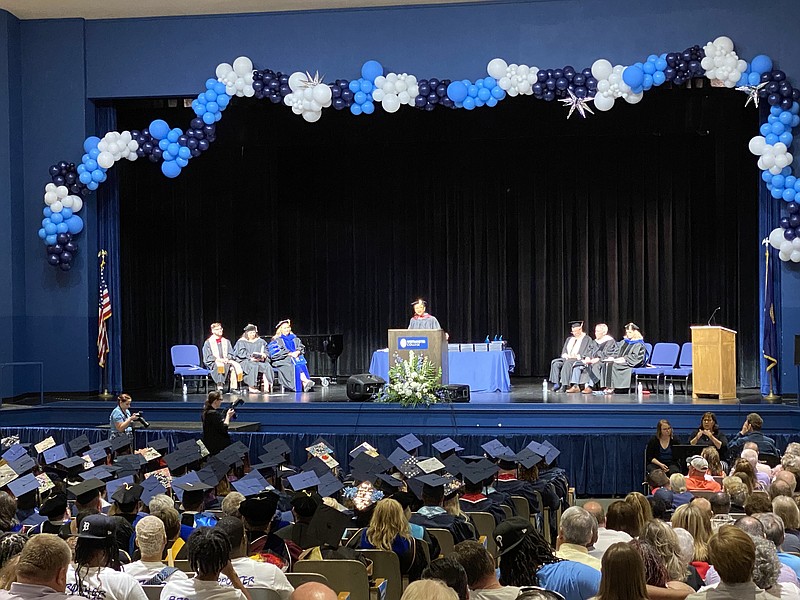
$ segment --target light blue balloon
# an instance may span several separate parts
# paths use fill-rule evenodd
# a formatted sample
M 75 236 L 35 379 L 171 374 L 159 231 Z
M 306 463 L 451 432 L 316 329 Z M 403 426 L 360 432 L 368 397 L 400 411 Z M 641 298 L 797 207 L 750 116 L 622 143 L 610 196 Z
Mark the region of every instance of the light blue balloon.
M 167 150 L 171 155 L 176 156 L 178 155 L 180 148 L 179 144 L 175 143 L 170 143 L 168 146 Z
M 468 86 L 468 96 L 474 98 L 476 98 L 478 94 L 478 88 L 476 85 L 472 84 L 473 85 Z
M 486 106 L 492 107 L 496 106 L 498 102 L 498 99 L 493 96 L 491 96 L 486 102 Z
M 92 180 L 95 182 L 100 182 L 103 178 L 104 174 L 102 170 L 98 168 L 92 171 Z
M 216 79 L 212 78 L 208 78 L 205 83 L 205 86 L 207 90 L 213 90 L 215 86 L 219 83 Z
M 780 174 L 786 177 L 792 174 L 792 170 L 791 167 L 787 166 L 788 167 L 784 167 L 781 171 Z
M 799 102 L 794 101 L 790 110 L 790 111 L 793 115 L 797 115 L 800 111 L 800 106 Z
M 207 102 L 211 102 L 216 101 L 217 97 L 217 96 L 216 92 L 212 90 L 214 89 L 209 89 L 209 90 L 205 92 L 204 96 Z
M 655 64 L 657 71 L 663 71 L 667 68 L 668 64 L 664 57 L 660 57 L 656 60 Z
M 44 228 L 40 228 L 38 231 L 38 237 L 43 240 L 46 238 L 47 234 Z
M 496 99 L 496 100 L 500 100 L 504 99 L 506 94 L 504 90 L 497 85 L 492 88 L 491 93 L 492 97 Z
M 370 114 L 374 113 L 375 109 L 375 107 L 374 103 L 370 99 L 362 105 L 362 110 L 364 114 Z
M 778 117 L 778 119 L 782 124 L 786 125 L 790 125 L 793 117 L 792 113 L 788 111 L 782 111 Z
M 230 97 L 226 94 L 222 94 L 217 96 L 217 100 L 216 101 L 221 111 L 229 105 L 230 99 Z
M 792 145 L 793 139 L 793 135 L 789 132 L 787 131 L 785 132 L 779 136 L 779 141 L 787 146 L 787 148 Z
M 98 164 L 95 159 L 90 159 L 86 161 L 85 166 L 85 170 L 91 172 L 97 169 L 98 168 Z
M 761 79 L 760 74 L 755 72 L 752 72 L 747 75 L 747 81 L 748 85 L 755 86 L 759 84 Z
M 84 173 L 86 171 L 86 167 L 84 163 L 82 162 L 76 166 L 76 170 L 78 174 Z M 88 155 L 84 155 L 86 156 L 86 160 L 89 160 Z
M 202 105 L 196 100 L 195 99 L 192 103 L 192 109 L 195 113 L 197 116 L 201 116 L 205 111 L 205 107 Z
M 770 192 L 771 196 L 775 199 L 781 199 L 783 190 L 782 188 L 777 188 L 773 187 L 773 188 Z
M 652 88 L 654 82 L 653 81 L 653 76 L 649 74 L 645 74 L 644 76 L 644 80 L 642 85 L 642 89 L 646 91 Z
M 791 127 L 793 128 L 798 127 L 799 124 L 800 126 L 800 115 L 793 115 L 793 118 L 791 123 Z
M 175 160 L 175 162 L 178 166 L 182 168 L 187 166 L 189 162 L 189 160 L 185 158 L 177 157 Z
M 634 65 L 628 67 L 623 70 L 623 81 L 633 89 L 640 87 L 642 85 L 644 77 L 644 73 L 640 67 Z
M 483 79 L 483 83 L 484 87 L 489 88 L 490 90 L 497 86 L 497 80 L 490 76 L 487 76 L 487 77 Z
M 361 77 L 370 82 L 374 82 L 377 77 L 383 75 L 383 66 L 377 61 L 373 60 L 369 60 L 362 65 L 361 72 Z
M 360 80 L 351 80 L 348 85 L 349 89 L 354 93 L 356 93 L 361 90 L 360 89 L 361 85 Z M 356 113 L 359 114 L 361 113 Z
M 50 218 L 53 213 L 49 206 L 45 206 L 43 209 L 43 216 L 46 218 Z
M 767 123 L 771 124 L 770 125 L 776 122 L 777 122 L 778 118 L 776 115 L 770 114 L 767 118 Z
M 188 160 L 191 156 L 191 149 L 187 147 L 183 146 L 179 148 L 178 155 L 179 158 Z M 184 166 L 186 165 L 181 165 Z
M 222 116 L 221 112 L 216 112 L 218 113 L 214 113 L 214 121 L 216 122 L 220 120 L 221 120 Z
M 800 193 L 800 179 L 798 179 L 793 186 L 796 192 Z
M 651 75 L 655 73 L 656 69 L 654 62 L 652 62 L 648 61 L 648 62 L 644 64 L 642 68 L 645 74 L 647 74 Z
M 786 188 L 790 187 L 794 188 L 795 185 L 797 181 L 797 177 L 794 176 L 794 175 L 790 175 L 785 178 L 785 182 L 784 184 Z
M 363 93 L 368 94 L 372 92 L 375 88 L 372 82 L 367 80 L 362 80 L 361 84 L 360 85 L 360 89 Z
M 763 181 L 769 184 L 771 183 L 773 175 L 768 171 L 762 171 L 761 177 Z
M 772 60 L 769 56 L 761 54 L 757 56 L 752 59 L 751 63 L 751 67 L 752 71 L 761 74 L 773 70 L 773 64 Z
M 772 179 L 772 183 L 773 187 L 782 188 L 784 187 L 785 182 L 785 178 L 783 175 L 779 174 L 778 175 L 774 175 Z
M 746 73 L 742 73 L 740 78 L 738 82 L 737 81 L 737 86 L 744 86 L 748 85 L 748 76 L 749 74 L 745 72 Z
M 80 216 L 74 214 L 71 218 L 66 221 L 69 233 L 74 235 L 80 233 L 83 229 L 84 226 L 83 221 Z
M 57 240 L 56 234 L 48 234 L 45 239 L 45 243 L 48 245 L 55 245 Z
M 771 131 L 777 135 L 779 135 L 785 131 L 785 127 L 782 123 L 778 121 L 771 124 Z
M 474 97 L 475 106 L 477 107 L 481 107 L 485 105 L 485 102 L 478 97 L 476 97 L 475 99 Z
M 196 99 L 197 103 L 203 106 L 207 103 L 207 101 L 204 93 L 202 93 L 198 95 Z
M 782 194 L 782 199 L 785 201 L 790 202 L 794 200 L 796 195 L 796 191 L 792 188 L 785 188 Z
M 354 97 L 354 101 L 355 103 L 360 105 L 364 104 L 367 100 L 367 96 L 365 92 L 361 91 L 359 91 L 355 93 Z
M 462 82 L 458 81 L 453 81 L 448 85 L 447 92 L 448 97 L 455 102 L 463 102 L 468 95 L 468 89 L 466 85 Z
M 149 129 L 150 135 L 155 139 L 162 139 L 166 138 L 169 132 L 169 126 L 164 120 L 160 119 L 156 119 L 150 123 Z
M 98 144 L 101 139 L 96 136 L 91 136 L 86 138 L 83 145 L 85 152 L 90 152 L 92 148 L 96 149 Z
M 51 217 L 50 218 L 51 223 L 56 224 L 60 223 L 64 221 L 64 217 L 59 213 L 53 213 Z
M 468 96 L 464 99 L 463 103 L 463 107 L 468 110 L 473 110 L 475 107 L 475 100 L 472 96 Z
M 166 177 L 171 178 L 176 178 L 179 174 L 180 176 L 181 168 L 174 160 L 170 160 L 162 162 L 161 167 L 162 172 Z
M 769 123 L 763 123 L 760 127 L 759 131 L 760 131 L 761 135 L 764 136 L 768 135 L 771 131 L 771 127 Z
M 350 105 L 350 108 L 351 114 L 356 115 L 361 115 L 363 111 L 361 105 L 358 104 L 354 102 L 354 103 Z
M 779 136 L 773 133 L 770 133 L 765 136 L 765 140 L 767 144 L 771 145 L 775 145 L 779 140 Z
M 170 142 L 166 139 L 161 139 L 158 144 L 159 148 L 163 151 L 166 151 L 168 147 Z
M 87 188 L 92 191 L 97 190 L 99 186 L 98 182 L 97 182 L 93 180 L 87 184 Z
M 206 105 L 206 109 L 208 112 L 215 113 L 219 112 L 219 105 L 215 102 L 210 102 Z
M 770 109 L 770 115 L 775 116 L 775 117 L 779 116 L 782 111 L 783 113 L 783 109 L 779 106 L 771 106 Z
M 88 153 L 89 157 L 94 160 L 96 160 L 100 153 L 99 149 L 96 148 L 92 148 Z
M 487 101 L 492 97 L 491 91 L 489 88 L 483 87 L 478 90 L 478 99 L 485 103 Z
M 44 229 L 48 236 L 56 233 L 56 224 L 55 224 L 51 222 L 49 223 L 45 224 Z
M 172 143 L 173 143 L 177 142 L 182 132 L 180 129 L 171 129 L 167 135 L 167 140 Z
M 215 118 L 214 113 L 209 112 L 205 112 L 202 117 L 203 122 L 208 125 L 212 124 L 215 122 Z
M 218 95 L 226 94 L 226 85 L 221 82 L 217 81 L 214 86 L 214 90 Z
M 663 71 L 656 71 L 653 75 L 653 81 L 654 85 L 659 86 L 663 84 L 666 80 L 666 77 Z
M 64 233 L 68 233 L 68 228 L 67 223 L 63 222 L 56 225 L 56 233 L 59 234 Z
M 164 161 L 172 161 L 177 157 L 168 151 L 164 151 L 162 154 L 162 157 Z

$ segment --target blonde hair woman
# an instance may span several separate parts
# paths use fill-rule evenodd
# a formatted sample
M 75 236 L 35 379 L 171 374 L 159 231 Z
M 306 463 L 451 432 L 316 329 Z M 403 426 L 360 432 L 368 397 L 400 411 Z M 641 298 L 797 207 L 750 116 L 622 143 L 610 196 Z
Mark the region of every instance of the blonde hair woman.
M 624 501 L 635 509 L 637 513 L 638 529 L 636 538 L 640 534 L 647 522 L 653 519 L 652 509 L 649 502 L 645 496 L 638 492 L 631 492 L 625 497 Z
M 669 580 L 674 581 L 685 581 L 688 572 L 680 557 L 680 544 L 676 533 L 666 523 L 653 519 L 646 524 L 639 539 L 650 544 L 662 558 Z
M 399 502 L 389 497 L 381 500 L 376 504 L 371 517 L 369 526 L 360 530 L 354 534 L 348 542 L 349 547 L 361 549 L 376 549 L 393 552 L 397 555 L 400 562 L 401 574 L 408 575 L 410 581 L 418 580 L 427 563 L 423 551 L 418 546 L 417 541 L 410 533 L 409 523 Z
M 413 582 L 407 587 L 400 600 L 458 600 L 458 594 L 443 582 L 435 579 L 426 579 Z
M 694 540 L 694 561 L 708 562 L 708 542 L 711 536 L 711 525 L 710 518 L 694 504 L 687 504 L 677 508 L 671 520 L 672 527 L 676 528 L 680 527 L 688 531 L 692 536 Z

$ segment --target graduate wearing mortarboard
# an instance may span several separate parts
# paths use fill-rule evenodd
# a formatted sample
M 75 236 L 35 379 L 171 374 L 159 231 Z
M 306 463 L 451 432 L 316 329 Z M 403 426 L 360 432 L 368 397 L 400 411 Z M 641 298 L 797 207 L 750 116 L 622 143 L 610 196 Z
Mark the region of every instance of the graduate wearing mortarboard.
M 575 320 L 569 322 L 571 330 L 571 334 L 565 341 L 563 346 L 561 355 L 557 358 L 551 361 L 551 366 L 549 380 L 553 385 L 553 391 L 565 389 L 569 386 L 571 374 L 576 362 L 586 355 L 588 347 L 592 340 L 584 331 L 583 326 L 584 324 L 582 320 Z

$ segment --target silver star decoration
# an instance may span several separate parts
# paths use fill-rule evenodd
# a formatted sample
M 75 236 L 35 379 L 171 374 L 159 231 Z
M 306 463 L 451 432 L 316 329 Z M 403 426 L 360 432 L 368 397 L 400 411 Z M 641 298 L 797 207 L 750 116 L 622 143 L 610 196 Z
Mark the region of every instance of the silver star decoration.
M 736 87 L 736 91 L 740 91 L 748 94 L 748 98 L 746 102 L 745 107 L 747 107 L 752 100 L 756 108 L 758 108 L 760 99 L 758 93 L 761 89 L 770 82 L 763 82 L 755 86 L 748 85 Z
M 586 118 L 586 112 L 593 114 L 595 114 L 587 104 L 595 98 L 578 98 L 572 91 L 568 89 L 569 98 L 559 99 L 560 102 L 570 107 L 567 118 L 569 119 L 576 110 L 581 117 Z
M 324 75 L 320 76 L 318 70 L 313 77 L 307 70 L 306 75 L 307 78 L 306 81 L 301 81 L 301 86 L 307 88 L 311 88 L 324 82 Z

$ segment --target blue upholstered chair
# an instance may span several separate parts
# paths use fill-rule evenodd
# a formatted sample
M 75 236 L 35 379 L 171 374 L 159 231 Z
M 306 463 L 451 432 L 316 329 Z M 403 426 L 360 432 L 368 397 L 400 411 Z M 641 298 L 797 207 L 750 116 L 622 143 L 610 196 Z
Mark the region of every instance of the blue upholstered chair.
M 672 369 L 676 366 L 680 349 L 679 345 L 675 343 L 657 343 L 653 349 L 649 359 L 643 367 L 634 368 L 632 372 L 635 376 L 634 388 L 637 387 L 640 380 L 655 380 L 655 390 L 658 394 L 659 382 L 664 373 L 668 369 Z
M 171 357 L 174 370 L 174 378 L 173 393 L 176 393 L 179 379 L 181 388 L 187 382 L 195 382 L 196 390 L 199 394 L 201 384 L 204 384 L 204 393 L 208 394 L 208 376 L 211 372 L 201 364 L 199 349 L 194 345 L 176 345 L 171 348 Z
M 682 385 L 683 393 L 688 393 L 688 380 L 692 375 L 693 368 L 692 357 L 692 342 L 683 343 L 678 363 L 678 367 L 665 370 L 663 374 L 665 387 L 667 384 L 667 380 L 671 381 L 676 380 L 681 381 Z

